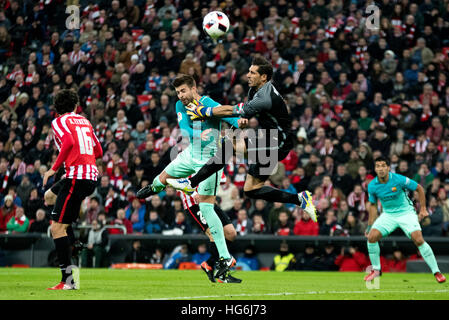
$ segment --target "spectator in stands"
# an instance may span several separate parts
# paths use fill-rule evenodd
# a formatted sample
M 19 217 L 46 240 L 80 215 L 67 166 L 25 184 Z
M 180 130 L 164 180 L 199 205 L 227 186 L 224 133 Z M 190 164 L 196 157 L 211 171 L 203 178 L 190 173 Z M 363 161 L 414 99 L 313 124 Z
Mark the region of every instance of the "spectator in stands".
M 324 248 L 324 252 L 320 255 L 316 263 L 316 270 L 325 271 L 337 271 L 338 267 L 335 263 L 336 257 L 337 259 L 337 255 L 335 252 L 335 248 L 333 244 L 332 243 L 328 243 Z
M 273 229 L 274 230 L 274 234 L 279 236 L 283 236 L 294 235 L 293 230 L 294 226 L 288 215 L 287 211 L 283 211 L 279 213 L 279 215 L 278 220 Z
M 201 263 L 208 260 L 210 256 L 210 254 L 211 253 L 207 252 L 207 247 L 206 243 L 200 243 L 197 248 L 197 252 L 192 255 L 192 262 L 196 263 L 197 265 L 201 265 Z
M 393 252 L 393 255 L 391 259 L 387 259 L 387 263 L 389 268 L 389 271 L 394 272 L 406 272 L 406 264 L 407 260 L 403 253 L 400 249 L 396 247 Z
M 340 255 L 336 258 L 335 263 L 339 268 L 339 271 L 350 271 L 357 272 L 364 271 L 369 264 L 369 262 L 365 254 L 357 250 L 353 245 L 349 247 L 342 247 Z
M 264 200 L 260 199 L 256 199 L 254 205 L 254 209 L 251 211 L 250 216 L 252 217 L 257 214 L 261 215 L 264 220 L 268 219 L 268 215 L 267 202 Z
M 232 208 L 225 212 L 225 214 L 227 214 L 231 220 L 232 221 L 237 218 L 237 214 L 240 209 L 242 209 L 243 203 L 243 199 L 239 198 L 238 198 L 234 200 L 234 204 Z
M 131 203 L 126 210 L 126 218 L 132 222 L 133 226 L 133 231 L 136 232 L 142 233 L 144 230 L 145 223 L 144 219 L 146 210 L 146 206 L 141 204 L 139 200 L 140 199 L 134 198 L 131 202 Z
M 283 203 L 278 202 L 274 202 L 273 205 L 268 214 L 268 221 L 267 221 L 269 229 L 271 233 L 274 233 L 274 227 L 278 220 L 279 214 L 283 211 L 288 212 L 287 208 L 285 207 Z
M 280 190 L 291 193 L 298 193 L 298 192 L 292 184 L 289 178 L 284 178 L 282 181 L 282 186 Z M 295 206 L 294 204 L 285 204 L 285 205 L 289 210 L 293 210 Z
M 29 219 L 25 216 L 24 209 L 21 207 L 17 207 L 15 211 L 15 216 L 10 219 L 7 224 L 7 229 L 9 233 L 25 233 L 28 231 L 29 223 Z
M 150 263 L 155 264 L 163 264 L 163 263 L 165 256 L 164 252 L 162 248 L 157 247 L 152 255 L 150 259 Z
M 132 248 L 130 252 L 126 255 L 125 260 L 126 263 L 149 263 L 150 260 L 148 252 L 145 250 L 143 248 L 140 240 L 134 240 L 132 244 Z
M 186 217 L 184 211 L 177 211 L 176 214 L 175 221 L 170 225 L 168 229 L 172 231 L 177 231 L 175 234 L 179 235 L 188 234 L 192 232 L 192 228 L 190 224 L 186 219 Z
M 236 268 L 240 269 L 240 267 L 242 271 L 260 270 L 260 263 L 258 258 L 257 255 L 256 247 L 253 245 L 247 245 L 243 251 L 243 255 L 240 255 L 237 260 Z
M 161 220 L 156 210 L 150 210 L 149 216 L 148 220 L 145 225 L 145 232 L 149 234 L 153 234 L 162 233 L 163 230 L 166 229 L 164 222 Z
M 364 235 L 365 231 L 365 228 L 363 223 L 359 220 L 355 218 L 353 214 L 349 214 L 346 216 L 346 220 L 343 226 L 343 227 L 347 232 L 350 236 L 359 236 Z
M 280 272 L 294 270 L 296 262 L 296 260 L 294 254 L 290 252 L 288 244 L 284 242 L 283 241 L 280 245 L 279 253 L 273 258 L 273 262 L 270 268 L 272 270 Z
M 422 226 L 422 232 L 424 236 L 433 236 L 437 237 L 442 235 L 443 217 L 443 210 L 441 206 L 438 206 L 438 202 L 434 196 L 431 196 L 428 206 L 428 210 L 429 216 L 425 217 L 421 222 Z
M 188 245 L 184 244 L 176 247 L 175 247 L 170 255 L 164 265 L 164 269 L 176 269 L 178 268 L 180 263 L 183 262 L 190 262 L 191 260 L 191 255 L 189 252 Z
M 13 202 L 13 198 L 11 195 L 7 195 L 4 199 L 4 203 L 2 207 L 0 209 L 0 232 L 8 231 L 7 230 L 7 224 L 11 219 L 11 218 L 15 217 L 16 211 L 16 206 Z
M 315 251 L 315 246 L 310 243 L 305 245 L 305 248 L 304 253 L 297 255 L 296 259 L 295 270 L 299 270 L 310 271 L 315 270 L 317 269 L 318 257 Z
M 431 126 L 427 129 L 426 134 L 429 138 L 432 141 L 438 145 L 441 141 L 443 136 L 443 133 L 444 129 L 442 124 L 440 118 L 436 117 L 433 117 L 431 122 Z
M 418 171 L 412 179 L 421 184 L 426 190 L 432 182 L 434 178 L 434 176 L 429 169 L 429 167 L 427 163 L 422 163 L 420 166 Z
M 252 217 L 252 227 L 250 233 L 253 234 L 265 234 L 269 232 L 267 225 L 266 225 L 263 217 L 262 214 L 258 213 L 254 213 Z
M 24 204 L 26 204 L 27 203 L 30 196 L 31 191 L 35 186 L 31 184 L 30 180 L 28 175 L 24 174 L 26 175 L 23 175 L 19 186 L 18 186 L 16 191 L 18 196 L 19 196 Z
M 367 201 L 366 194 L 363 190 L 362 186 L 360 185 L 355 185 L 353 191 L 349 195 L 347 199 L 348 204 L 351 210 L 353 210 L 356 215 L 357 219 L 363 221 L 367 220 L 367 212 L 366 203 Z
M 48 227 L 49 229 L 50 224 L 43 209 L 38 209 L 35 214 L 36 219 L 31 223 L 29 230 L 29 232 L 46 233 L 48 232 Z
M 36 214 L 37 210 L 44 207 L 44 201 L 39 195 L 38 190 L 37 188 L 33 188 L 30 193 L 28 200 L 24 205 L 25 213 L 29 219 L 32 219 L 36 217 Z
M 319 234 L 327 236 L 332 235 L 333 232 L 337 225 L 337 218 L 334 210 L 332 209 L 328 209 L 325 215 L 325 220 L 322 224 L 319 231 Z
M 303 210 L 299 220 L 297 221 L 296 222 L 294 227 L 293 232 L 295 235 L 308 236 L 317 236 L 319 233 L 319 224 L 316 222 L 312 221 L 312 220 L 308 214 L 304 211 Z
M 96 220 L 92 220 L 92 227 L 88 235 L 87 247 L 83 249 L 81 253 L 81 263 L 82 267 L 87 267 L 92 266 L 91 260 L 93 256 L 95 259 L 93 265 L 96 268 L 100 268 L 105 266 L 106 258 L 107 253 L 105 249 L 108 243 L 108 232 L 105 232 L 105 228 Z
M 339 164 L 337 167 L 337 171 L 333 178 L 332 177 L 332 182 L 334 187 L 342 190 L 343 194 L 348 195 L 352 188 L 353 184 L 353 180 L 350 175 L 346 173 L 346 168 L 344 164 Z M 360 165 L 360 163 L 357 164 Z
M 234 200 L 238 198 L 239 198 L 239 191 L 237 187 L 233 184 L 231 182 L 231 178 L 228 176 L 226 176 L 226 180 L 225 184 L 220 184 L 220 185 L 217 192 L 217 197 L 220 197 L 221 201 L 220 208 L 221 206 L 222 210 L 226 211 L 232 208 L 234 204 Z
M 126 218 L 126 214 L 125 209 L 121 208 L 117 210 L 117 218 L 111 221 L 111 225 L 125 226 L 126 230 L 126 234 L 132 234 L 133 232 L 133 226 L 130 220 Z M 123 234 L 123 230 L 119 229 L 110 228 L 108 230 L 110 234 Z
M 83 220 L 88 224 L 92 224 L 93 221 L 97 219 L 99 214 L 102 210 L 101 206 L 99 202 L 99 198 L 95 196 L 92 196 L 89 201 L 89 203 L 86 211 L 84 214 Z
M 245 209 L 240 209 L 237 214 L 237 219 L 233 220 L 232 223 L 237 233 L 237 235 L 241 235 L 239 236 L 245 235 L 251 232 L 252 226 L 252 220 L 248 217 L 247 210 Z

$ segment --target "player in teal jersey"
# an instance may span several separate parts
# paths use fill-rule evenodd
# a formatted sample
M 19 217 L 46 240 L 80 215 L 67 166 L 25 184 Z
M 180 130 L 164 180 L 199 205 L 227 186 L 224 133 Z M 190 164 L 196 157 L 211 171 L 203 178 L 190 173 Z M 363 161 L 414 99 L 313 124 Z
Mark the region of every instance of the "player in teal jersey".
M 436 259 L 430 246 L 425 242 L 423 238 L 419 221 L 428 215 L 426 207 L 426 200 L 424 188 L 412 180 L 404 176 L 390 172 L 390 167 L 389 160 L 384 157 L 380 157 L 375 160 L 375 170 L 377 177 L 370 182 L 368 186 L 369 200 L 370 201 L 368 226 L 365 234 L 368 239 L 367 246 L 372 268 L 371 272 L 365 277 L 364 281 L 370 281 L 381 275 L 380 250 L 378 242 L 382 237 L 386 237 L 398 227 L 402 229 L 407 237 L 411 238 L 419 250 L 423 258 L 436 278 L 437 282 L 442 283 L 446 281 L 445 277 L 439 270 Z M 417 216 L 412 202 L 408 195 L 408 191 L 414 191 L 417 190 L 419 197 L 420 210 Z M 378 217 L 377 204 L 379 199 L 383 209 L 383 213 Z
M 176 104 L 176 112 L 182 136 L 190 142 L 187 148 L 177 155 L 175 159 L 153 180 L 152 184 L 145 187 L 138 191 L 137 198 L 144 199 L 163 190 L 167 187 L 167 179 L 174 178 L 186 178 L 195 173 L 217 152 L 221 129 L 221 120 L 222 120 L 237 128 L 238 124 L 237 118 L 208 119 L 192 121 L 186 112 L 186 106 L 194 100 L 198 101 L 203 105 L 213 108 L 221 105 L 208 97 L 198 95 L 195 81 L 191 75 L 180 75 L 172 82 L 179 99 Z M 229 269 L 237 263 L 229 253 L 224 236 L 223 225 L 214 209 L 216 194 L 223 170 L 203 181 L 198 187 L 199 203 L 200 210 L 207 223 L 220 257 L 216 267 L 215 278 L 222 282 L 239 282 L 233 280 L 238 280 L 229 275 Z

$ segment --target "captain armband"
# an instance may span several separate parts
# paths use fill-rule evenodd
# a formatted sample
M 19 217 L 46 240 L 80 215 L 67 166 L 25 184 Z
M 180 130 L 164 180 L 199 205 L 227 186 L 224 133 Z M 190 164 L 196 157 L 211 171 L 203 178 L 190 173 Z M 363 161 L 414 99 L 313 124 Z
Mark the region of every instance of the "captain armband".
M 243 109 L 244 103 L 242 102 L 243 103 L 238 103 L 238 104 L 233 106 L 233 116 L 238 116 L 243 114 L 244 113 Z

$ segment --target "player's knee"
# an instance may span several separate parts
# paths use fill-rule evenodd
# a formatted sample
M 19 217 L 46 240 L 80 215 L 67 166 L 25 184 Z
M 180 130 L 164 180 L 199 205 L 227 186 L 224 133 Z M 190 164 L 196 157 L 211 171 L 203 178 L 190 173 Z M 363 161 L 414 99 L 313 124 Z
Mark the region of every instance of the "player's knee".
M 423 237 L 421 233 L 420 235 L 414 235 L 413 234 L 412 239 L 414 243 L 417 247 L 421 246 L 425 242 Z
M 51 190 L 52 189 L 50 189 L 45 192 L 44 197 L 45 203 L 48 205 L 53 205 L 55 204 L 56 196 Z
M 161 183 L 165 185 L 167 184 L 167 183 L 166 179 L 169 178 L 168 174 L 164 171 L 162 172 L 154 179 L 158 178 Z
M 368 235 L 368 242 L 370 243 L 374 243 L 379 241 L 381 237 L 381 236 L 380 232 L 379 232 L 375 230 L 371 230 L 369 234 Z
M 234 241 L 237 235 L 236 229 L 232 227 L 228 228 L 226 227 L 224 228 L 225 236 L 226 240 L 230 241 Z

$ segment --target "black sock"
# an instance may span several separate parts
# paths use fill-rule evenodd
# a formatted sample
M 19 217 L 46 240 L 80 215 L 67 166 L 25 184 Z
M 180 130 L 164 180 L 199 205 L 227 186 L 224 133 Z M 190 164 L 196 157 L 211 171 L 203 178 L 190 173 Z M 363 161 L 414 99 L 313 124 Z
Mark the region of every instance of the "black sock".
M 232 255 L 232 253 L 231 253 L 233 250 L 233 242 L 226 239 L 226 241 L 225 239 L 226 243 L 229 253 Z
M 202 167 L 196 174 L 189 179 L 192 187 L 196 187 L 203 181 L 213 174 L 223 169 L 232 157 L 234 153 L 232 141 L 229 139 L 222 139 L 222 147 L 218 149 L 217 154 L 212 158 L 204 165 Z
M 262 199 L 270 202 L 293 203 L 291 204 L 301 205 L 298 195 L 280 190 L 269 186 L 264 186 L 259 189 L 249 191 L 245 191 L 245 196 L 246 194 L 249 198 L 258 199 Z
M 72 265 L 71 264 L 71 250 L 70 246 L 69 239 L 67 236 L 59 238 L 55 239 L 54 238 L 54 242 L 57 254 L 59 264 L 62 275 L 62 282 L 66 282 L 67 278 L 72 275 L 71 270 L 67 270 L 68 266 Z
M 214 268 L 215 264 L 218 260 L 219 258 L 219 254 L 216 246 L 214 242 L 209 242 L 209 251 L 211 255 L 209 259 L 206 261 L 208 265 Z
M 70 224 L 66 230 L 67 235 L 70 245 L 73 245 L 75 243 L 76 239 L 73 229 L 71 225 Z

